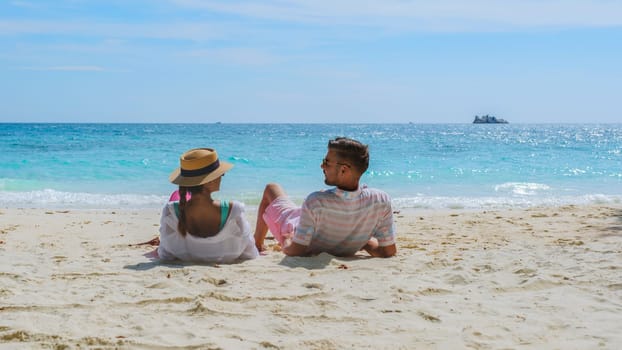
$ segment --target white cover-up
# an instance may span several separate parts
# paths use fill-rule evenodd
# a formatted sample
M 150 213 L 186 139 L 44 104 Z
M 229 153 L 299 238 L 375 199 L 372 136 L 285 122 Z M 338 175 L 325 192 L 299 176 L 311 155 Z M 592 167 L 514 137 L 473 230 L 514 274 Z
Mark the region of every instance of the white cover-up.
M 215 236 L 207 237 L 197 237 L 187 233 L 184 237 L 177 231 L 178 220 L 173 202 L 169 202 L 164 206 L 161 217 L 160 230 L 160 244 L 158 248 L 158 256 L 164 260 L 173 260 L 177 259 L 185 261 L 217 263 L 230 263 L 239 260 L 256 258 L 259 254 L 256 248 L 253 236 L 248 222 L 244 216 L 244 203 L 232 201 L 229 216 L 224 226 Z

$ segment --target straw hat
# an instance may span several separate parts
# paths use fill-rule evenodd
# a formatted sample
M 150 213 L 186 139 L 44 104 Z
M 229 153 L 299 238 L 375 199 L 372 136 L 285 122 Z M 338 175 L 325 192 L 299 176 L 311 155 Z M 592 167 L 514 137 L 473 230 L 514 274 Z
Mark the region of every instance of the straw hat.
M 201 185 L 216 179 L 232 168 L 232 164 L 225 162 L 220 162 L 217 153 L 214 149 L 206 148 L 196 148 L 188 151 L 181 155 L 180 160 L 180 168 L 176 169 L 170 174 L 169 179 L 172 183 L 185 187 L 189 187 Z

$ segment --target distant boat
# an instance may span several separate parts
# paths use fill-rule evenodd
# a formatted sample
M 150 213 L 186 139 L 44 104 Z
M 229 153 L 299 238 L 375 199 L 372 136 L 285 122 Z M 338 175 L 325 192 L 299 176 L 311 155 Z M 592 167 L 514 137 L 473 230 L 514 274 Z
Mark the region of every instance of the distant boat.
M 474 120 L 473 123 L 476 124 L 506 124 L 509 122 L 504 119 L 500 118 L 497 118 L 494 116 L 487 115 L 479 116 L 476 115 Z

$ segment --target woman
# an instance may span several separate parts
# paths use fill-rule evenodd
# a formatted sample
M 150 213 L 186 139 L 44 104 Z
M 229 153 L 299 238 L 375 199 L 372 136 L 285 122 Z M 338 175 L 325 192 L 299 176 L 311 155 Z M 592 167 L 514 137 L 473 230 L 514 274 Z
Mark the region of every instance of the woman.
M 187 261 L 229 263 L 241 259 L 251 259 L 258 256 L 250 226 L 244 216 L 244 204 L 236 201 L 221 201 L 212 199 L 212 193 L 219 190 L 222 176 L 233 167 L 232 163 L 220 162 L 216 151 L 208 148 L 197 148 L 185 152 L 180 158 L 180 167 L 171 173 L 169 178 L 172 183 L 179 185 L 179 201 L 170 202 L 163 208 L 160 229 L 160 244 L 157 251 L 160 258 L 166 260 L 177 259 Z

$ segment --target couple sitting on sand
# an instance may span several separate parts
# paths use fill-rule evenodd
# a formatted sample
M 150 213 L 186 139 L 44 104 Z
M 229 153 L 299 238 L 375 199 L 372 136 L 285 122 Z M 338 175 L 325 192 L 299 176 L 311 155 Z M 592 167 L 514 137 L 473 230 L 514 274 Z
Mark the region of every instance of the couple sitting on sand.
M 171 201 L 163 208 L 160 230 L 160 244 L 157 251 L 160 258 L 167 260 L 177 259 L 191 261 L 227 263 L 242 259 L 252 259 L 265 249 L 264 240 L 269 229 L 287 256 L 306 256 L 325 252 L 338 256 L 351 256 L 361 249 L 376 257 L 389 257 L 396 254 L 395 234 L 390 197 L 380 190 L 359 186 L 359 179 L 367 169 L 369 161 L 368 146 L 352 139 L 339 137 L 329 141 L 327 153 L 321 164 L 326 184 L 337 187 L 330 189 L 311 193 L 299 208 L 290 200 L 280 185 L 271 183 L 266 186 L 258 211 L 254 238 L 250 232 L 250 225 L 244 217 L 244 205 L 236 201 L 220 201 L 212 199 L 211 195 L 220 189 L 221 178 L 233 165 L 219 160 L 215 150 L 204 148 L 188 150 L 180 158 L 180 167 L 170 175 L 170 182 L 179 185 L 179 201 Z

